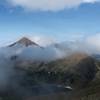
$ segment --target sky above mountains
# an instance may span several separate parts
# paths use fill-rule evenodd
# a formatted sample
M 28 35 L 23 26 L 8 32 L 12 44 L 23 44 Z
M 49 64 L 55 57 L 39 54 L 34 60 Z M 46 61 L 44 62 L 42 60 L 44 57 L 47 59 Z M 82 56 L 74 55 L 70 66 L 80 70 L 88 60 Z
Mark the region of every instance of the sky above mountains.
M 45 38 L 47 43 L 47 40 L 52 41 L 61 41 L 72 40 L 70 41 L 77 40 L 84 40 L 84 39 L 89 42 L 89 43 L 97 46 L 100 39 L 100 26 L 100 0 L 0 0 L 0 46 L 1 46 L 18 38 L 22 36 L 27 36 L 32 38 L 36 40 L 40 40 Z

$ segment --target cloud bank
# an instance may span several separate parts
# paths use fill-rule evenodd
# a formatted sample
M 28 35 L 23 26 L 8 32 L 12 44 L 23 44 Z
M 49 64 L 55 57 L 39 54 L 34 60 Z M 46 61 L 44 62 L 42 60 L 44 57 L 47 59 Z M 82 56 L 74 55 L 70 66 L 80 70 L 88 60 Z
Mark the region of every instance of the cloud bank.
M 35 42 L 41 46 L 46 47 L 47 45 L 51 45 L 57 42 L 57 39 L 53 38 L 54 37 L 41 36 L 32 36 L 28 38 L 32 39 L 31 40 Z
M 44 11 L 56 11 L 63 10 L 63 9 L 76 7 L 82 4 L 83 3 L 91 3 L 100 2 L 100 0 L 5 0 L 12 5 L 12 6 L 24 8 L 26 10 L 33 11 L 37 10 Z

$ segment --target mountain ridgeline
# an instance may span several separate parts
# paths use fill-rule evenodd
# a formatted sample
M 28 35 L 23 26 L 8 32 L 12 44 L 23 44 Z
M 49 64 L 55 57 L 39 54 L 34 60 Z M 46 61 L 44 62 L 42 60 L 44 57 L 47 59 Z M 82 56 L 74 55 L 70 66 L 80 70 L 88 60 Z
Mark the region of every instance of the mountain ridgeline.
M 8 46 L 11 47 L 12 47 L 17 44 L 21 44 L 27 47 L 31 45 L 35 46 L 39 46 L 39 45 L 29 39 L 25 37 L 23 37 L 23 38 L 16 42 Z

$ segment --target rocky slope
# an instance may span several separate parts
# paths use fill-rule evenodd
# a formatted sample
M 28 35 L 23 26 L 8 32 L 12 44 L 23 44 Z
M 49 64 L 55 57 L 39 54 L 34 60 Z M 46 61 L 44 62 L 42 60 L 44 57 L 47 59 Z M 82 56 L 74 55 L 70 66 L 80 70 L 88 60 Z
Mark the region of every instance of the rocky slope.
M 35 62 L 18 62 L 16 63 L 16 67 L 21 68 L 25 70 L 28 70 L 33 72 L 31 73 L 40 74 L 41 77 L 38 77 L 38 79 L 44 78 L 45 81 L 50 82 L 50 81 L 54 83 L 59 83 L 70 86 L 76 85 L 79 86 L 79 84 L 82 85 L 84 85 L 91 81 L 95 77 L 97 70 L 97 68 L 95 64 L 95 60 L 91 57 L 86 54 L 79 53 L 75 54 L 74 54 L 66 58 L 62 59 L 47 63 L 39 62 L 41 63 L 37 62 L 33 63 Z

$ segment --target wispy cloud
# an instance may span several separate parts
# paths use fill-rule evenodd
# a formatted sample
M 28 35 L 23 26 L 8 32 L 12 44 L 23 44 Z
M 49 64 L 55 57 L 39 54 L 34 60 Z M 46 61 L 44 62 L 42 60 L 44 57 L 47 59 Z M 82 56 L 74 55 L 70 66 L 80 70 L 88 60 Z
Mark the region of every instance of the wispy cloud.
M 56 39 L 52 37 L 42 36 L 32 36 L 34 37 L 30 37 L 30 39 L 42 46 L 45 46 L 50 45 L 57 42 L 57 40 Z
M 18 6 L 23 8 L 27 10 L 34 11 L 34 10 L 47 11 L 56 11 L 63 10 L 63 9 L 76 7 L 83 3 L 91 3 L 100 2 L 100 0 L 5 0 L 8 2 L 13 6 L 17 7 Z
M 92 46 L 98 51 L 100 52 L 100 33 L 93 35 L 88 37 L 86 40 L 87 43 Z

